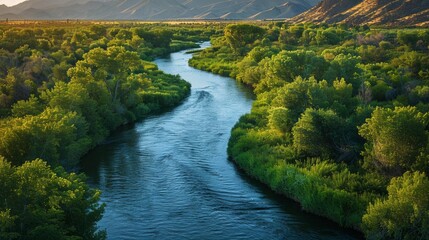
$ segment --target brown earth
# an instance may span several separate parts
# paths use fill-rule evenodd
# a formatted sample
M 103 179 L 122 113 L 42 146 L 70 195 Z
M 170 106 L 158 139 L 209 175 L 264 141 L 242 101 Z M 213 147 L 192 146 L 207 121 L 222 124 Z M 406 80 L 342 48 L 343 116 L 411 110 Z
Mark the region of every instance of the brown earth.
M 289 20 L 294 23 L 307 22 L 346 23 L 346 24 L 359 25 L 363 24 L 376 25 L 409 26 L 429 26 L 429 0 L 323 0 L 319 4 L 307 11 Z

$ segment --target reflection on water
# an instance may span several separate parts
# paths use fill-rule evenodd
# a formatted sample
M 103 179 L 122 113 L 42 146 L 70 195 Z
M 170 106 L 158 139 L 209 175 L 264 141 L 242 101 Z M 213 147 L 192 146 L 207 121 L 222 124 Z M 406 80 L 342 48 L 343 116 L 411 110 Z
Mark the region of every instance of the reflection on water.
M 182 52 L 172 54 L 170 58 L 157 60 L 160 69 L 166 72 L 180 75 L 192 84 L 192 94 L 178 107 L 169 112 L 148 118 L 142 122 L 116 132 L 105 143 L 88 154 L 82 163 L 81 168 L 89 177 L 90 184 L 102 190 L 102 201 L 107 204 L 105 215 L 99 224 L 100 228 L 107 228 L 109 239 L 355 239 L 360 237 L 356 233 L 342 229 L 327 220 L 302 212 L 297 204 L 289 200 L 277 196 L 265 187 L 243 175 L 227 158 L 226 149 L 231 129 L 241 115 L 250 110 L 253 96 L 249 90 L 236 84 L 233 80 L 190 68 L 186 62 L 191 56 Z

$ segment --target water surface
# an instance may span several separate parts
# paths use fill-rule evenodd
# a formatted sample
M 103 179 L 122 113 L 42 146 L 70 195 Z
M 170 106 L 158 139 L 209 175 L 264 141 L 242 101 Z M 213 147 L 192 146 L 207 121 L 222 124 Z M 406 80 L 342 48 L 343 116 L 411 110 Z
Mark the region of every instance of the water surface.
M 296 203 L 273 194 L 270 190 L 245 176 L 227 158 L 226 150 L 230 131 L 241 115 L 250 111 L 253 96 L 249 90 L 237 84 L 234 80 L 204 72 L 188 67 L 188 61 L 191 56 L 182 52 L 172 54 L 169 58 L 156 60 L 160 69 L 168 73 L 177 74 L 192 84 L 192 93 L 180 106 L 168 112 L 155 116 L 116 132 L 105 143 L 89 153 L 84 159 L 81 166 L 83 172 L 87 174 L 91 185 L 102 190 L 102 202 L 107 204 L 105 216 L 99 223 L 100 228 L 107 229 L 109 239 L 356 239 L 360 237 L 354 232 L 343 229 L 325 219 L 302 212 Z

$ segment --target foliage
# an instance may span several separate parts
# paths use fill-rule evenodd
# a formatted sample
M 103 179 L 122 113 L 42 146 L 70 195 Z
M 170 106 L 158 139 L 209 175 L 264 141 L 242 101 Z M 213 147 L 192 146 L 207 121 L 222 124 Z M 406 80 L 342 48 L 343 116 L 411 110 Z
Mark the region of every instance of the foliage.
M 1 187 L 0 196 L 0 237 L 4 239 L 105 239 L 105 231 L 97 231 L 96 222 L 101 219 L 104 207 L 98 203 L 100 192 L 88 188 L 82 175 L 68 174 L 61 168 L 52 169 L 46 163 L 40 159 L 25 163 L 18 167 L 14 167 L 0 156 L 0 183 Z
M 393 178 L 389 186 L 387 187 L 388 195 L 387 199 L 383 200 L 378 199 L 375 203 L 369 205 L 367 212 L 363 217 L 363 229 L 366 235 L 370 239 L 426 239 L 429 235 L 429 197 L 427 193 L 429 186 L 429 181 L 427 177 L 424 173 L 416 172 L 407 172 L 401 177 Z
M 327 217 L 345 226 L 363 230 L 370 239 L 426 239 L 427 233 L 427 191 L 427 179 L 423 174 L 429 172 L 429 156 L 427 124 L 429 82 L 428 63 L 429 30 L 425 29 L 371 29 L 367 27 L 350 27 L 345 25 L 309 24 L 291 25 L 279 22 L 266 24 L 264 35 L 243 44 L 231 44 L 230 30 L 225 31 L 225 35 L 212 39 L 212 47 L 196 54 L 190 62 L 191 66 L 221 74 L 220 68 L 225 69 L 224 73 L 253 88 L 257 96 L 251 113 L 243 116 L 233 129 L 228 147 L 228 154 L 246 173 L 266 184 L 276 191 L 298 201 L 305 210 Z M 244 47 L 237 54 L 237 46 Z M 405 171 L 411 171 L 398 179 Z M 406 199 L 407 194 L 413 197 Z
M 293 146 L 299 154 L 304 154 L 311 157 L 316 157 L 320 156 L 325 157 L 334 157 L 333 155 L 341 145 L 341 141 L 346 133 L 344 123 L 344 119 L 341 119 L 333 110 L 315 110 L 311 108 L 307 108 L 298 121 L 292 128 L 293 142 Z
M 203 37 L 175 35 L 182 40 L 174 40 L 174 35 L 168 26 L 123 27 L 90 25 L 89 27 L 67 28 L 56 27 L 50 28 L 43 27 L 35 30 L 12 28 L 6 30 L 0 40 L 0 45 L 6 46 L 1 58 L 5 63 L 0 74 L 0 112 L 4 117 L 0 121 L 0 154 L 15 165 L 40 157 L 55 166 L 59 165 L 74 166 L 83 154 L 105 139 L 111 131 L 120 125 L 141 119 L 149 114 L 177 104 L 189 93 L 190 85 L 178 77 L 165 74 L 158 70 L 156 65 L 147 61 L 153 57 L 187 47 L 196 47 L 188 41 L 204 39 L 211 30 L 196 27 L 180 28 L 181 34 L 199 34 Z M 49 39 L 49 46 L 33 44 L 29 41 L 19 42 L 13 38 L 22 33 L 35 40 Z
M 179 104 L 190 93 L 190 85 L 179 77 L 163 73 L 149 60 L 171 52 L 198 46 L 197 41 L 206 40 L 217 30 L 207 25 L 191 26 L 182 25 L 178 26 L 161 24 L 152 25 L 118 24 L 52 24 L 47 25 L 1 25 L 0 34 L 0 239 L 105 239 L 105 232 L 97 230 L 96 224 L 101 218 L 104 206 L 98 203 L 100 192 L 89 188 L 85 183 L 84 176 L 65 172 L 60 166 L 72 168 L 77 164 L 81 156 L 100 143 L 118 126 L 142 119 L 148 115 Z
M 245 48 L 250 44 L 254 43 L 254 41 L 260 38 L 265 32 L 263 28 L 254 25 L 244 24 L 235 24 L 233 25 L 228 25 L 225 30 L 224 34 L 227 42 L 236 53 L 242 55 L 246 52 Z
M 393 110 L 392 109 L 376 108 L 371 117 L 367 119 L 365 124 L 361 127 L 359 132 L 367 141 L 365 149 L 365 153 L 375 166 L 379 167 L 394 174 L 402 174 L 405 170 L 410 170 L 415 163 L 420 153 L 427 145 L 428 134 L 426 130 L 428 123 L 428 116 L 419 112 L 415 107 L 398 107 Z

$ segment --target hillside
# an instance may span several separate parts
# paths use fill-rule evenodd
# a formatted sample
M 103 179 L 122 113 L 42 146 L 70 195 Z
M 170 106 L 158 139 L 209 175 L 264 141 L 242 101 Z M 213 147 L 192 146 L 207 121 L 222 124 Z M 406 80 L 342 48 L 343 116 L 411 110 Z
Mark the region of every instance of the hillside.
M 69 18 L 90 19 L 135 19 L 150 20 L 173 19 L 263 19 L 286 18 L 293 17 L 309 9 L 317 4 L 321 0 L 274 0 L 270 1 L 258 0 L 61 0 L 51 3 L 45 0 L 30 0 L 9 8 L 5 6 L 0 7 L 0 18 L 19 19 L 65 19 Z
M 357 25 L 360 24 L 368 24 L 372 25 L 376 24 L 397 25 L 406 25 L 429 26 L 429 1 L 425 0 L 339 0 L 323 0 L 319 4 L 307 11 L 289 20 L 294 23 L 307 22 L 345 23 Z

